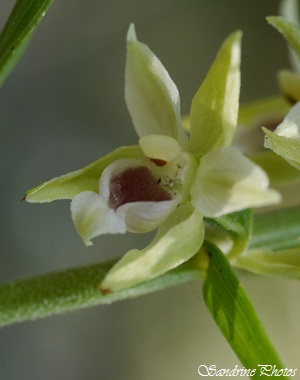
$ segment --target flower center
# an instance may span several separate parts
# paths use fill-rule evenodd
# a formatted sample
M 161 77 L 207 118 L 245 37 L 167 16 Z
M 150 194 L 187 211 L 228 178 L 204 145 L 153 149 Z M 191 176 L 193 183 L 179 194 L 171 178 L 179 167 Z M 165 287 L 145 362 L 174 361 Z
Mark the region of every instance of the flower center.
M 113 177 L 110 182 L 110 187 L 109 206 L 115 210 L 119 207 L 127 203 L 136 202 L 154 202 L 167 201 L 172 199 L 172 195 L 159 186 L 160 181 L 156 179 L 148 168 L 143 166 L 139 166 L 141 167 L 129 168 Z

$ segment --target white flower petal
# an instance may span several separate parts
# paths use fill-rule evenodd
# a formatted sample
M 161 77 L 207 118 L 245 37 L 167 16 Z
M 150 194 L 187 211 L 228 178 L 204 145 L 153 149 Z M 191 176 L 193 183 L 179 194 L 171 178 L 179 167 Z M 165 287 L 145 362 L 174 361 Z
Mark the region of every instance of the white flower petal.
M 225 148 L 220 150 L 214 151 L 204 156 L 201 161 L 196 177 L 191 189 L 192 203 L 195 208 L 205 216 L 210 217 L 215 217 L 236 211 L 251 207 L 259 207 L 280 202 L 281 197 L 279 193 L 268 188 L 269 182 L 268 178 L 261 168 L 256 165 L 240 153 L 237 149 L 231 148 Z
M 94 192 L 88 191 L 81 193 L 73 198 L 71 205 L 71 210 L 72 218 L 78 233 L 82 238 L 86 245 L 92 245 L 91 239 L 97 236 L 110 233 L 110 234 L 125 233 L 126 231 L 126 226 L 125 222 L 113 209 L 109 208 L 106 200 L 100 195 Z
M 121 206 L 117 209 L 117 214 L 120 218 L 125 220 L 127 229 L 128 232 L 142 233 L 152 231 L 165 221 L 171 213 L 175 210 L 179 203 L 179 199 L 174 199 L 169 201 L 153 202 L 140 202 L 128 203 Z
M 127 105 L 137 133 L 140 137 L 152 134 L 161 134 L 173 137 L 178 140 L 181 128 L 180 117 L 180 100 L 178 90 L 168 73 L 160 61 L 146 45 L 138 41 L 135 34 L 134 25 L 131 25 L 128 32 L 127 41 L 127 57 L 125 81 L 125 97 Z

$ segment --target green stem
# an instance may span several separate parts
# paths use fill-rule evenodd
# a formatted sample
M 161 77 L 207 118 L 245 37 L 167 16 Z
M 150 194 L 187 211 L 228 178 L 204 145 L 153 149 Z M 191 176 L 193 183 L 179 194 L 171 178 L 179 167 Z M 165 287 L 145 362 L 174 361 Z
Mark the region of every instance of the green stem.
M 98 289 L 99 284 L 116 261 L 112 261 L 80 268 L 70 269 L 62 272 L 52 273 L 27 279 L 4 284 L 0 286 L 0 325 L 8 325 L 17 322 L 39 318 L 54 314 L 59 314 L 68 311 L 102 304 L 106 304 L 125 299 L 135 297 L 183 283 L 199 278 L 200 276 L 193 259 L 177 268 L 151 281 L 129 289 L 105 295 L 101 295 Z
M 98 286 L 106 274 L 115 262 L 110 262 L 92 265 L 87 267 L 72 269 L 57 273 L 53 273 L 0 285 L 0 325 L 6 325 L 22 321 L 39 318 L 53 314 L 57 314 L 72 310 L 106 303 L 110 303 L 128 298 L 135 297 L 200 278 L 200 274 L 196 262 L 197 258 L 192 258 L 188 262 L 169 272 L 151 281 L 123 291 L 101 296 L 98 290 Z M 255 216 L 253 234 L 250 247 L 259 246 L 265 248 L 270 244 L 274 245 L 276 241 L 281 249 L 290 248 L 292 239 L 293 243 L 300 245 L 300 241 L 294 238 L 300 232 L 300 207 L 289 210 L 283 210 Z

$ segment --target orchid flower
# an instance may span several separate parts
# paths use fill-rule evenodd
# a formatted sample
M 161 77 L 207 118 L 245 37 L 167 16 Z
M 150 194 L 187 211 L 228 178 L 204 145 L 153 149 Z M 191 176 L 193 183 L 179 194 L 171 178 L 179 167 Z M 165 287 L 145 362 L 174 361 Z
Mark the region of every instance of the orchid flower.
M 127 37 L 127 56 L 125 82 L 125 100 L 139 139 L 139 146 L 122 147 L 82 169 L 48 181 L 28 191 L 25 198 L 28 202 L 47 202 L 57 199 L 71 199 L 71 215 L 77 231 L 87 245 L 92 245 L 91 240 L 99 235 L 130 232 L 143 233 L 158 228 L 157 234 L 149 245 L 141 250 L 133 249 L 126 253 L 110 271 L 101 285 L 102 292 L 114 291 L 133 286 L 156 277 L 176 267 L 189 259 L 199 251 L 204 239 L 204 226 L 203 217 L 215 218 L 236 211 L 251 207 L 258 207 L 280 202 L 279 192 L 268 188 L 268 178 L 264 171 L 231 145 L 237 122 L 240 82 L 240 48 L 241 32 L 235 32 L 226 39 L 204 81 L 192 101 L 189 133 L 185 132 L 181 125 L 179 93 L 176 86 L 160 61 L 148 47 L 137 40 L 135 29 L 131 24 Z
M 272 185 L 290 185 L 299 182 L 300 178 L 300 159 L 299 154 L 300 142 L 300 126 L 299 107 L 295 106 L 291 111 L 292 104 L 300 100 L 300 37 L 298 0 L 282 0 L 280 4 L 280 16 L 267 17 L 267 21 L 281 33 L 289 43 L 289 56 L 292 69 L 286 70 L 280 70 L 278 74 L 278 82 L 283 96 L 275 96 L 260 100 L 240 106 L 238 126 L 233 144 L 238 146 L 243 152 L 250 156 L 252 160 L 265 170 L 269 177 Z M 264 147 L 271 149 L 269 150 L 262 150 L 264 140 Z

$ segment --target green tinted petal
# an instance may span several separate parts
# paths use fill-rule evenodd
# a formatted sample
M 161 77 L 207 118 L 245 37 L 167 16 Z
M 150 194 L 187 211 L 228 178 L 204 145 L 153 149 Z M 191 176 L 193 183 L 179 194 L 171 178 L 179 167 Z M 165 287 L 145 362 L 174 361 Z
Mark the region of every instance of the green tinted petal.
M 279 251 L 263 250 L 249 250 L 246 254 L 239 257 L 233 262 L 234 266 L 241 268 L 246 269 L 255 273 L 272 275 L 277 276 L 281 276 L 289 278 L 300 279 L 300 247 L 291 249 Z
M 178 266 L 189 259 L 198 251 L 202 244 L 204 237 L 204 228 L 202 216 L 189 205 L 185 203 L 178 208 L 165 223 L 161 225 L 153 241 L 145 248 L 141 250 L 133 249 L 126 253 L 123 257 L 110 271 L 105 278 L 101 285 L 102 291 L 115 291 L 131 287 L 154 278 Z
M 150 49 L 144 44 L 139 42 L 136 37 L 134 26 L 131 25 L 128 32 L 127 41 L 127 55 L 125 83 L 125 99 L 134 125 L 138 135 L 142 137 L 150 134 L 165 135 L 178 139 L 179 135 L 180 121 L 180 100 L 177 88 L 162 64 Z
M 17 0 L 13 9 L 0 35 L 0 85 L 2 84 L 8 75 L 17 63 L 26 49 L 34 31 L 45 15 L 48 9 L 54 1 L 52 0 Z
M 267 17 L 267 21 L 281 33 L 282 33 L 284 37 L 295 51 L 298 57 L 300 57 L 300 31 L 299 27 L 295 24 L 280 16 L 270 16 L 272 17 Z
M 251 157 L 251 160 L 261 167 L 265 171 L 269 178 L 271 186 L 278 185 L 286 185 L 298 182 L 300 181 L 300 171 L 298 170 L 281 157 L 271 151 L 265 151 L 255 155 Z
M 231 145 L 237 122 L 239 100 L 240 82 L 240 54 L 241 50 L 240 46 L 241 36 L 241 32 L 235 32 L 229 36 L 222 46 L 204 81 L 192 101 L 191 112 L 190 144 L 191 150 L 197 157 L 202 156 L 212 150 Z
M 278 203 L 281 198 L 279 193 L 268 188 L 268 178 L 261 168 L 256 165 L 240 153 L 237 149 L 231 148 L 224 148 L 205 155 L 201 160 L 196 177 L 191 189 L 192 203 L 195 208 L 205 216 L 210 217 L 215 217 L 248 208 L 255 207 L 261 207 L 270 204 Z
M 127 158 L 137 158 L 141 157 L 142 152 L 139 146 L 132 146 L 128 147 L 122 147 L 90 164 L 82 169 L 69 173 L 45 182 L 38 186 L 26 192 L 24 199 L 29 202 L 34 203 L 52 202 L 50 201 L 61 199 L 71 199 L 76 195 L 84 191 L 93 191 L 98 192 L 98 186 L 100 177 L 104 169 L 110 164 L 118 159 Z

